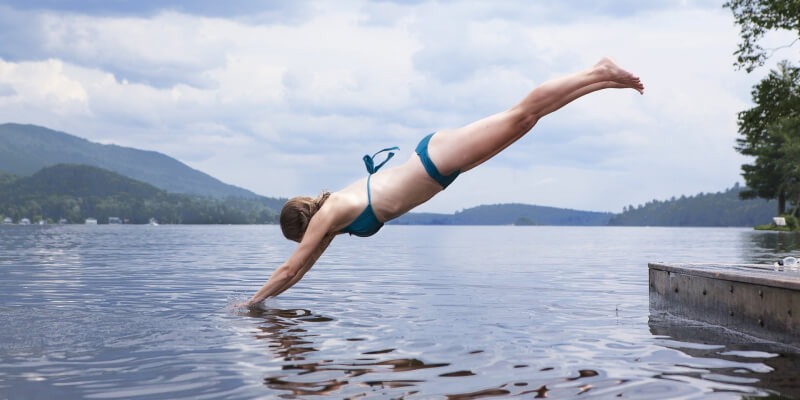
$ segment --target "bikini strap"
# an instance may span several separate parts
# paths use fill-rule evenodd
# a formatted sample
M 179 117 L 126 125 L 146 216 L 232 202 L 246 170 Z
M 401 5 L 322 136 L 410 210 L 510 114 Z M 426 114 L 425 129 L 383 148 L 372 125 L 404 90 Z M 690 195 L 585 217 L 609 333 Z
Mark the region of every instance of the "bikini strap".
M 367 182 L 367 186 L 368 204 L 371 205 L 371 194 L 370 185 L 371 175 L 375 173 L 396 154 L 391 150 L 399 150 L 399 147 L 395 146 L 388 148 L 382 149 L 371 156 L 367 155 L 364 155 L 363 160 L 365 164 L 367 170 L 369 174 Z M 389 151 L 389 152 L 385 160 L 384 160 L 376 166 L 374 163 L 374 159 L 378 154 Z
M 382 149 L 371 156 L 367 155 L 364 156 L 363 159 L 367 170 L 370 175 L 375 173 L 396 154 L 391 150 L 399 150 L 399 147 L 395 146 L 388 148 Z M 385 160 L 376 166 L 374 163 L 374 159 L 378 154 L 389 151 L 389 152 Z

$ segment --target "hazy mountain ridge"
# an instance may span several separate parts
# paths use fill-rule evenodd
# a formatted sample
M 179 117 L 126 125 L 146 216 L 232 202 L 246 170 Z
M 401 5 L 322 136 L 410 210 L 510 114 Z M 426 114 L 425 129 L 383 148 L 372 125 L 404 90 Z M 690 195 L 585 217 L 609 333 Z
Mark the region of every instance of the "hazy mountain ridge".
M 254 198 L 259 195 L 245 189 L 224 183 L 213 177 L 192 168 L 169 156 L 153 151 L 142 150 L 110 144 L 100 144 L 69 134 L 38 126 L 8 123 L 0 125 L 0 171 L 25 176 L 31 175 L 43 168 L 58 164 L 83 164 L 102 168 L 155 186 L 169 192 L 201 195 L 222 198 L 232 196 Z
M 12 190 L 28 195 L 26 202 L 36 197 L 36 193 L 30 191 L 23 186 L 8 185 L 15 180 L 25 182 L 24 178 L 50 166 L 62 163 L 91 165 L 141 182 L 127 184 L 130 188 L 144 182 L 166 192 L 192 194 L 225 199 L 226 206 L 251 214 L 259 214 L 264 206 L 278 213 L 286 199 L 263 197 L 238 187 L 226 184 L 161 153 L 111 145 L 98 144 L 72 135 L 32 125 L 2 124 L 0 128 L 0 190 Z M 752 226 L 769 222 L 776 209 L 774 203 L 761 200 L 740 200 L 737 195 L 743 188 L 737 185 L 722 192 L 683 196 L 664 201 L 654 200 L 637 207 L 625 207 L 622 213 L 584 211 L 516 203 L 475 206 L 452 214 L 408 213 L 388 223 L 393 224 L 435 225 L 537 225 L 594 226 L 614 225 L 623 226 Z M 110 185 L 119 179 L 94 171 L 101 181 Z M 71 193 L 69 185 L 61 186 L 62 195 Z M 263 222 L 274 221 L 274 214 L 267 219 L 265 214 L 259 220 Z M 123 192 L 107 195 L 119 197 Z M 53 191 L 41 196 L 54 196 Z M 46 176 L 54 174 L 52 169 Z M 150 194 L 157 197 L 163 194 Z
M 395 224 L 450 225 L 552 225 L 577 226 L 598 226 L 607 225 L 609 220 L 613 217 L 613 213 L 585 211 L 515 203 L 507 204 L 481 205 L 450 214 L 422 213 L 411 213 L 400 217 L 391 222 Z
M 713 193 L 702 193 L 692 196 L 683 196 L 665 201 L 654 200 L 637 207 L 626 207 L 621 214 L 617 214 L 609 221 L 609 225 L 628 226 L 755 226 L 761 224 L 768 224 L 777 213 L 777 205 L 775 201 L 768 201 L 761 199 L 742 200 L 739 196 L 740 192 L 746 189 L 737 183 L 731 188 L 721 192 Z
M 167 192 L 149 184 L 126 177 L 108 170 L 86 165 L 60 164 L 43 168 L 30 176 L 19 178 L 6 187 L 0 197 L 5 199 L 38 196 L 60 195 L 82 197 L 101 197 L 117 195 L 127 195 L 132 197 L 141 198 L 151 197 L 166 194 Z
M 741 200 L 738 193 L 746 189 L 736 184 L 732 188 L 716 193 L 705 193 L 666 200 L 653 200 L 637 207 L 625 207 L 622 213 L 598 212 L 585 211 L 521 204 L 508 204 L 482 205 L 451 214 L 423 213 L 411 213 L 389 222 L 395 224 L 422 225 L 531 225 L 588 226 L 652 226 L 747 227 L 769 223 L 776 212 L 776 205 L 774 201 L 766 201 L 759 199 Z
M 152 185 L 126 177 L 111 171 L 88 165 L 60 164 L 44 168 L 29 176 L 20 177 L 0 183 L 0 216 L 11 218 L 14 222 L 26 218 L 32 221 L 44 221 L 55 222 L 63 219 L 68 222 L 79 223 L 90 217 L 104 223 L 112 216 L 128 222 L 142 224 L 154 218 L 164 223 L 205 224 L 235 224 L 274 223 L 278 220 L 276 212 L 257 198 L 248 199 L 237 197 L 223 199 L 167 192 Z

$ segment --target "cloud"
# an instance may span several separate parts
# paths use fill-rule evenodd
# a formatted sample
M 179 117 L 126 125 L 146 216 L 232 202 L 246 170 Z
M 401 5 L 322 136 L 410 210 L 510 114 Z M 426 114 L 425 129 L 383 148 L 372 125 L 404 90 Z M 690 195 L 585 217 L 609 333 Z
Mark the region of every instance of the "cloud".
M 10 85 L 5 83 L 0 83 L 0 97 L 13 96 L 17 94 L 16 90 Z
M 605 55 L 610 55 L 641 76 L 648 87 L 645 97 L 631 91 L 608 91 L 588 96 L 541 120 L 532 133 L 480 168 L 470 172 L 421 210 L 449 212 L 483 203 L 518 202 L 617 212 L 625 205 L 683 194 L 721 190 L 737 182 L 743 158 L 732 149 L 736 135 L 736 112 L 749 106 L 749 87 L 759 79 L 731 67 L 738 35 L 728 11 L 715 1 L 657 1 L 543 2 L 382 1 L 378 2 L 237 2 L 228 8 L 217 2 L 6 2 L 0 8 L 0 36 L 11 39 L 0 48 L 0 121 L 35 123 L 100 141 L 164 152 L 221 179 L 270 196 L 313 194 L 324 188 L 335 190 L 364 175 L 360 156 L 391 145 L 401 145 L 400 159 L 411 156 L 418 140 L 429 131 L 459 126 L 510 107 L 542 81 L 586 68 Z
M 225 50 L 228 45 L 225 39 L 205 34 L 204 25 L 211 22 L 173 13 L 161 14 L 151 19 L 137 18 L 100 18 L 82 15 L 62 15 L 49 13 L 29 15 L 19 12 L 16 20 L 26 20 L 24 29 L 18 30 L 20 24 L 10 24 L 3 31 L 15 31 L 11 36 L 22 36 L 18 41 L 3 52 L 4 59 L 30 61 L 54 58 L 76 65 L 108 71 L 121 79 L 157 87 L 169 87 L 179 83 L 202 87 L 213 86 L 213 82 L 206 78 L 202 72 L 225 63 Z
M 190 1 L 174 0 L 148 0 L 126 1 L 88 0 L 5 0 L 4 4 L 12 9 L 41 12 L 55 12 L 62 13 L 117 17 L 122 16 L 134 16 L 149 17 L 165 11 L 172 11 L 191 15 L 221 17 L 251 17 L 255 15 L 275 21 L 282 21 L 293 20 L 305 15 L 310 2 L 300 0 L 288 2 L 275 1 L 267 2 L 256 0 L 238 0 L 234 2 L 222 2 L 211 0 L 194 0 Z

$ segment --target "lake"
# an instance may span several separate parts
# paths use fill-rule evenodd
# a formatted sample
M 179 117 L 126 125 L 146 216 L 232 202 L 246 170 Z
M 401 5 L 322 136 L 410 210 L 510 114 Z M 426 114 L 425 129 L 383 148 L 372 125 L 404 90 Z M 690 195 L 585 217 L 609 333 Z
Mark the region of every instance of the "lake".
M 233 307 L 249 297 L 294 248 L 276 226 L 150 226 L 115 225 L 16 226 L 0 225 L 0 399 L 87 399 L 421 398 L 464 399 L 494 397 L 549 398 L 800 398 L 800 350 L 736 334 L 724 329 L 663 315 L 649 308 L 647 262 L 773 263 L 777 258 L 800 253 L 800 235 L 735 228 L 501 227 L 388 226 L 372 239 L 339 236 L 303 281 L 256 312 Z

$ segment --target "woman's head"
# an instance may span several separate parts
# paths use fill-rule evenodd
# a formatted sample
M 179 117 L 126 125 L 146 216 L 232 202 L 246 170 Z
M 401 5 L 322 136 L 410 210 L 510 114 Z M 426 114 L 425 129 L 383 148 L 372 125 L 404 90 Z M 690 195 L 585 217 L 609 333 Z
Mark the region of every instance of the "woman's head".
M 304 196 L 295 197 L 287 201 L 283 206 L 280 217 L 280 223 L 283 234 L 287 239 L 299 242 L 301 241 L 305 233 L 309 223 L 314 214 L 319 210 L 330 195 L 330 192 L 324 192 L 316 198 Z

